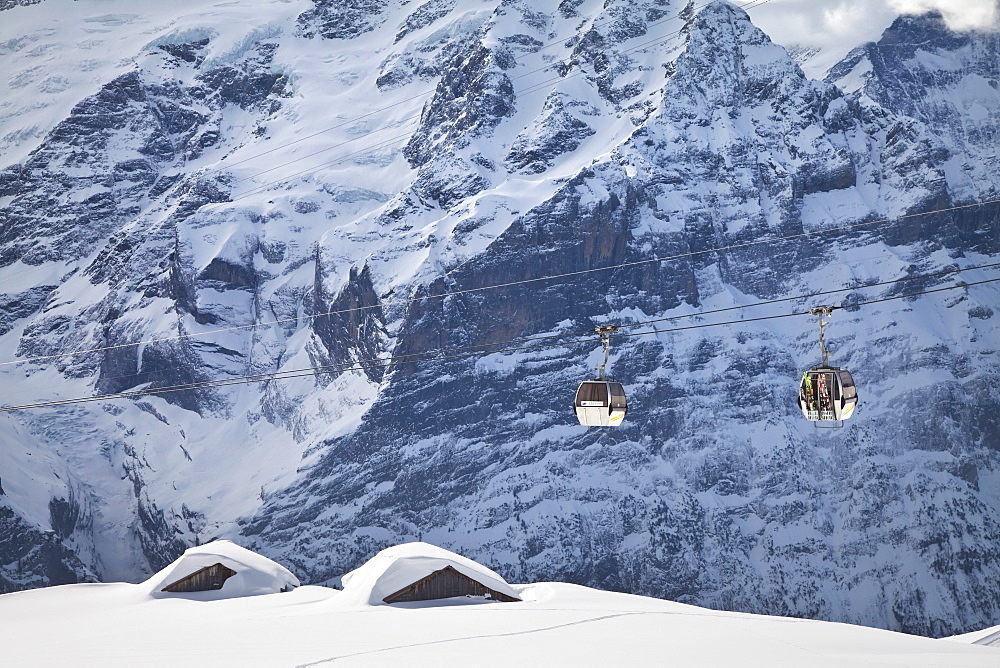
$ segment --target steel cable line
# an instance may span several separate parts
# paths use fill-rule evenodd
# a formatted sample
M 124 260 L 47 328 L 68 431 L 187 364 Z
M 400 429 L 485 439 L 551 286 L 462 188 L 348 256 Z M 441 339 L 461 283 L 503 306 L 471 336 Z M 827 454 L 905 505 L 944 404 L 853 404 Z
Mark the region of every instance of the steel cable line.
M 972 282 L 964 282 L 954 286 L 949 286 L 942 288 L 931 289 L 904 295 L 900 295 L 884 298 L 858 302 L 842 306 L 837 306 L 831 307 L 831 310 L 840 310 L 896 300 L 909 298 L 927 294 L 931 294 L 948 290 L 968 287 L 1000 281 L 1000 278 L 995 278 Z M 808 312 L 802 313 L 807 314 Z
M 3 276 L 0 280 L 0 284 L 8 282 L 17 277 L 27 274 L 33 273 L 41 270 L 50 268 L 49 264 L 43 264 L 34 266 Z M 68 270 L 64 273 L 72 273 L 73 270 Z
M 257 177 L 309 158 L 347 145 L 373 134 L 399 128 L 408 122 L 420 118 L 420 114 L 413 114 L 374 130 L 370 131 L 356 137 L 334 145 L 274 166 L 251 175 L 236 179 L 230 183 L 236 184 L 253 179 Z M 284 178 L 293 178 L 293 176 Z
M 357 155 L 384 147 L 397 140 L 410 136 L 408 134 L 403 134 L 341 157 L 332 162 L 295 173 L 284 177 L 278 181 L 262 184 L 231 199 L 227 203 L 235 202 L 267 191 L 270 186 L 306 174 L 311 173 L 327 166 L 337 164 Z M 271 149 L 262 153 L 228 164 L 224 167 L 220 167 L 213 170 L 208 170 L 208 173 L 225 171 L 234 166 L 276 151 L 318 135 L 372 115 L 381 111 L 397 106 L 403 103 L 415 99 L 434 91 L 430 91 L 383 107 L 372 111 L 313 134 Z M 303 160 L 323 152 L 337 148 L 372 134 L 397 127 L 405 122 L 419 117 L 415 115 L 398 121 L 391 125 L 366 133 L 360 137 L 340 143 L 333 147 L 312 153 L 294 160 L 268 169 L 253 175 L 239 179 L 232 183 L 238 183 L 275 170 L 298 161 Z M 626 51 L 624 53 L 629 53 L 674 35 L 680 31 L 675 31 L 665 36 Z M 537 72 L 554 67 L 554 64 L 545 67 L 518 75 L 511 80 L 516 80 Z M 683 11 L 650 24 L 650 27 L 661 24 L 679 17 Z M 740 7 L 746 9 L 765 4 L 771 0 L 748 2 Z M 608 18 L 595 22 L 592 26 L 601 25 L 615 19 Z M 552 42 L 542 47 L 543 49 L 561 42 L 569 38 L 563 38 Z M 51 357 L 55 357 L 59 355 L 31 358 L 17 361 L 27 361 Z M 711 3 L 705 3 L 694 8 L 695 12 Z M 231 329 L 262 326 L 258 325 L 239 326 Z M 534 91 L 529 88 L 521 94 L 528 94 Z M 173 338 L 182 338 L 195 335 L 181 335 Z M 77 353 L 66 353 L 69 354 L 82 354 L 90 351 L 81 351 Z M 15 275 L 29 272 L 35 269 L 30 269 Z M 12 362 L 0 363 L 1 366 Z M 570 76 L 578 76 L 581 72 Z M 207 334 L 202 332 L 196 336 Z M 125 344 L 129 345 L 140 345 L 138 344 Z M 156 339 L 160 341 L 165 339 Z
M 821 234 L 851 230 L 856 228 L 900 221 L 921 216 L 947 212 L 985 205 L 1000 203 L 1000 199 L 983 202 L 956 206 L 928 212 L 908 214 L 894 218 L 886 218 L 788 235 L 766 239 L 762 239 L 719 247 L 623 263 L 606 267 L 600 267 L 504 283 L 476 288 L 471 288 L 410 299 L 414 301 L 425 298 L 439 298 L 543 281 L 552 280 L 596 272 L 635 266 L 657 262 L 671 261 L 705 254 L 772 243 Z
M 684 319 L 737 310 L 752 308 L 790 301 L 795 301 L 820 296 L 896 284 L 908 281 L 926 279 L 974 270 L 1000 266 L 1000 262 L 952 269 L 926 274 L 906 276 L 898 279 L 865 285 L 793 296 L 789 297 L 684 314 L 636 322 L 616 323 L 620 328 L 632 328 L 660 322 Z M 480 344 L 442 349 L 393 357 L 391 359 L 404 359 L 425 354 L 440 354 L 482 349 L 501 345 L 505 346 L 547 340 L 588 336 L 593 334 L 593 329 L 555 334 L 517 338 L 504 343 Z M 102 380 L 116 380 L 141 377 L 151 378 L 162 377 L 163 372 L 179 370 L 184 367 L 170 367 L 154 371 L 140 372 L 115 376 L 102 376 Z M 20 360 L 16 362 L 0 363 L 1 366 L 27 360 Z M 266 372 L 270 373 L 285 373 L 283 372 Z
M 593 22 L 585 31 L 578 31 L 574 35 L 557 39 L 546 44 L 538 50 L 538 52 L 557 44 L 561 44 L 572 38 L 581 36 L 591 29 L 616 20 L 610 17 Z M 670 37 L 679 34 L 684 29 L 682 28 L 661 36 L 640 46 L 642 48 L 632 47 L 621 52 L 630 53 L 650 45 L 661 42 Z M 511 77 L 511 82 L 535 74 L 556 68 L 560 63 L 554 63 Z M 681 17 L 686 8 L 674 14 L 647 24 L 647 29 L 655 27 Z M 737 6 L 745 11 L 770 2 L 770 0 L 750 0 L 750 2 Z M 571 78 L 561 76 L 555 79 L 531 85 L 520 94 L 536 86 L 551 82 Z M 712 0 L 691 8 L 695 12 L 712 4 Z
M 459 355 L 438 356 L 421 359 L 409 359 L 426 353 L 414 353 L 396 358 L 389 358 L 304 368 L 279 372 L 268 372 L 231 378 L 203 381 L 159 388 L 151 388 L 87 397 L 83 397 L 18 406 L 0 407 L 0 412 L 31 408 L 89 402 L 105 399 L 126 398 L 201 389 L 256 382 L 268 382 L 272 380 L 283 380 L 348 371 L 387 367 L 433 361 L 445 361 L 483 356 L 503 352 L 514 352 L 543 349 L 549 349 L 585 341 L 586 339 L 556 344 L 545 344 L 513 348 L 503 348 L 488 352 L 481 351 Z M 494 344 L 501 346 L 508 344 Z
M 435 88 L 396 102 L 382 106 L 369 112 L 346 120 L 342 122 L 298 139 L 274 147 L 255 155 L 208 170 L 204 173 L 223 172 L 233 167 L 267 155 L 331 131 L 351 124 L 363 119 L 431 94 L 435 91 Z M 364 134 L 369 134 L 373 131 Z
M 694 325 L 663 330 L 654 329 L 650 331 L 623 334 L 615 333 L 610 336 L 625 338 L 655 334 L 667 333 L 717 326 L 739 325 L 744 323 L 807 315 L 814 315 L 808 311 L 800 311 L 791 313 L 766 316 L 723 322 Z M 961 283 L 957 285 L 911 293 L 902 295 L 839 306 L 832 306 L 831 310 L 840 310 L 913 297 L 989 283 L 1000 282 L 1000 278 L 994 278 L 975 282 Z
M 391 359 L 371 362 L 353 362 L 346 365 L 333 365 L 270 373 L 159 388 L 155 388 L 89 397 L 84 397 L 16 406 L 0 407 L 1 412 L 122 398 L 128 398 L 226 386 L 321 375 L 331 373 L 374 368 L 384 368 L 409 363 L 463 359 L 501 353 L 554 348 L 581 343 L 597 339 L 590 337 L 574 341 L 514 348 L 503 348 L 494 351 L 435 357 L 419 360 L 396 361 Z M 624 338 L 738 324 L 811 314 L 807 312 L 796 312 L 727 322 L 702 324 L 669 329 L 618 335 Z M 916 296 L 999 281 L 1000 277 L 987 280 L 914 293 L 838 307 L 832 307 L 834 310 Z
M 657 44 L 661 42 L 667 37 L 676 35 L 683 31 L 683 28 L 663 36 L 648 42 L 630 47 L 622 52 L 627 54 L 635 52 Z M 751 9 L 755 9 L 768 3 L 772 0 L 752 0 L 742 5 L 736 5 L 741 9 L 745 11 Z M 698 10 L 712 3 L 707 3 L 697 8 Z
M 801 295 L 776 299 L 767 301 L 721 308 L 690 314 L 686 314 L 630 323 L 616 323 L 619 327 L 628 328 L 659 322 L 676 320 L 681 318 L 705 315 L 790 301 L 795 301 L 814 297 L 853 291 L 894 284 L 907 281 L 938 277 L 972 270 L 998 267 L 1000 263 L 987 264 L 940 271 L 924 275 L 907 276 L 897 279 L 852 287 L 816 292 L 805 295 Z
M 331 167 L 363 154 L 383 148 L 395 142 L 412 136 L 410 131 L 381 141 L 371 146 L 348 153 L 323 164 L 284 176 L 277 180 L 260 184 L 225 201 L 212 203 L 206 206 L 225 204 L 231 204 L 253 196 L 262 194 L 269 191 L 271 187 L 301 176 L 314 173 L 324 168 Z M 369 136 L 364 134 L 360 139 Z
M 861 227 L 901 221 L 912 218 L 999 203 L 1000 199 L 955 206 L 938 210 L 903 215 L 896 218 L 886 218 L 788 235 L 769 239 L 761 239 L 727 246 L 640 260 L 603 267 L 599 267 L 497 284 L 416 297 L 401 298 L 378 304 L 331 311 L 305 316 L 273 320 L 265 323 L 253 323 L 195 333 L 150 339 L 136 342 L 20 359 L 0 363 L 0 367 L 15 364 L 118 349 L 153 343 L 205 336 L 212 334 L 268 326 L 290 322 L 297 322 L 301 319 L 310 319 L 416 302 L 427 299 L 436 299 L 558 279 L 658 262 L 666 262 L 705 254 L 755 246 L 820 234 L 843 231 Z
M 373 368 L 387 368 L 400 365 L 474 358 L 494 354 L 549 349 L 600 340 L 593 336 L 573 341 L 498 349 L 487 352 L 483 351 L 458 355 L 440 355 L 423 359 L 400 359 L 389 358 L 291 370 L 283 372 L 270 372 L 239 377 L 191 383 L 160 388 L 153 388 L 94 396 L 0 407 L 0 412 L 4 412 L 114 399 L 164 394 L 181 391 L 204 389 L 256 382 L 266 382 Z M 662 330 L 656 329 L 651 331 L 612 335 L 617 337 L 626 338 L 691 330 L 712 327 L 736 325 L 783 318 L 811 315 L 808 311 L 804 311 L 731 321 L 699 324 Z M 851 308 L 951 290 L 998 282 L 1000 277 L 939 288 L 830 308 L 833 310 Z M 412 358 L 422 353 L 414 353 L 401 357 Z
M 669 16 L 666 16 L 647 24 L 647 29 L 681 17 L 681 16 L 687 9 L 687 7 L 678 12 Z M 578 29 L 574 35 L 567 36 L 556 38 L 540 47 L 538 51 L 544 50 L 552 46 L 563 43 L 582 32 Z M 589 24 L 588 30 L 617 20 L 617 17 L 605 17 L 607 18 L 598 19 Z M 708 2 L 692 7 L 692 11 L 697 11 L 709 5 L 714 0 L 709 0 Z M 740 5 L 740 8 L 745 8 L 760 0 L 751 0 L 744 5 Z M 547 66 L 524 74 L 531 74 L 548 68 L 553 66 Z M 585 18 L 583 24 L 588 23 Z M 693 1 L 688 4 L 694 5 Z
M 406 103 L 434 93 L 436 88 L 386 105 L 300 138 L 279 145 L 251 156 L 216 167 L 208 169 L 201 173 L 202 176 L 225 172 L 234 167 L 343 127 Z M 415 114 L 396 121 L 386 126 L 367 132 L 360 136 L 267 169 L 249 176 L 234 180 L 233 184 L 240 183 L 308 158 L 346 145 L 376 133 L 392 129 L 409 120 L 419 119 L 422 114 Z M 400 135 L 377 145 L 348 154 L 328 163 L 287 176 L 280 180 L 263 184 L 230 200 L 236 202 L 258 193 L 266 191 L 268 186 L 342 162 L 361 153 L 383 147 L 387 144 L 410 135 Z M 537 73 L 552 69 L 557 64 L 551 64 L 511 77 L 512 82 Z M 558 38 L 540 47 L 536 52 L 542 51 L 570 39 L 575 35 Z M 648 24 L 650 28 L 680 17 L 683 11 Z M 745 10 L 770 2 L 770 0 L 753 0 L 739 7 Z M 35 271 L 42 267 L 25 270 L 2 278 L 0 282 L 5 282 L 17 276 Z M 590 25 L 590 29 L 616 20 L 610 17 L 596 21 Z M 520 94 L 529 94 L 534 91 L 530 89 L 540 84 L 534 84 Z M 692 9 L 696 11 L 709 5 L 709 1 Z M 655 41 L 660 41 L 679 32 L 675 31 Z M 549 83 L 570 77 L 561 77 L 544 83 Z M 637 49 L 633 47 L 623 53 L 630 53 Z
M 619 264 L 515 281 L 476 288 L 471 288 L 420 297 L 408 298 L 386 302 L 388 304 L 414 302 L 424 299 L 441 298 L 494 289 L 564 278 L 595 272 L 622 268 L 657 262 L 671 261 L 704 254 L 773 243 L 820 234 L 850 230 L 856 228 L 900 221 L 921 216 L 937 214 L 974 207 L 1000 203 L 1000 199 L 961 205 L 933 211 L 908 214 L 894 218 L 877 219 L 848 225 L 798 233 L 770 239 L 764 239 L 697 251 Z M 377 308 L 383 305 L 371 305 L 307 316 L 309 318 L 321 317 L 340 313 Z M 232 329 L 254 327 L 259 325 L 236 326 Z M 207 332 L 202 335 L 215 332 Z
M 299 143 L 433 93 L 437 88 L 389 104 L 303 137 L 240 160 L 206 170 L 201 176 L 228 171 L 233 167 Z M 286 176 L 280 180 L 264 183 L 231 199 L 226 203 L 233 203 L 267 191 L 270 186 L 341 163 L 352 157 L 381 148 L 397 140 L 409 137 L 408 133 L 340 157 L 330 162 Z M 269 168 L 251 175 L 234 180 L 233 184 L 240 183 L 331 150 L 339 148 L 374 134 L 398 127 L 404 123 L 421 117 L 422 113 L 408 116 L 383 127 L 367 132 L 360 136 Z M 559 77 L 531 85 L 519 94 L 526 95 L 542 90 L 548 84 L 582 75 L 583 71 L 564 77 Z M 677 30 L 644 44 L 626 49 L 622 53 L 629 54 L 665 40 L 681 32 Z M 556 63 L 511 77 L 511 81 L 554 68 Z M 738 7 L 747 10 L 767 3 L 771 0 L 754 0 Z M 680 17 L 683 11 L 649 24 L 649 28 Z M 537 51 L 543 50 L 573 37 L 569 36 L 551 41 Z M 606 24 L 615 19 L 605 18 L 594 22 L 590 27 Z M 0 282 L 4 282 L 15 276 L 35 270 L 30 269 L 4 278 Z M 692 9 L 696 12 L 712 3 L 707 2 Z
M 423 117 L 423 112 L 410 115 L 391 124 L 369 131 L 330 147 L 318 150 L 303 156 L 295 158 L 233 181 L 234 184 L 254 179 L 264 174 L 270 173 L 301 161 L 356 142 L 375 134 L 387 131 L 411 120 L 418 120 Z M 267 191 L 270 187 L 290 180 L 343 162 L 350 158 L 375 148 L 371 147 L 338 157 L 331 161 L 288 175 L 284 175 L 279 179 L 262 183 L 249 190 L 239 194 L 224 203 L 233 203 L 254 195 Z M 585 74 L 581 71 L 568 76 L 561 76 L 531 85 L 519 92 L 519 96 L 526 96 L 547 88 L 549 84 L 570 79 Z M 549 65 L 509 78 L 512 82 L 531 74 L 552 69 L 556 65 Z M 227 171 L 233 166 L 240 163 L 232 163 L 226 166 L 207 171 L 206 174 Z M 412 136 L 408 133 L 380 143 L 379 148 L 398 139 L 402 139 Z M 343 126 L 350 121 L 345 122 L 309 136 L 312 137 Z M 657 41 L 662 41 L 679 33 L 679 30 L 660 37 Z M 283 146 L 278 146 L 260 155 L 280 150 Z M 631 53 L 637 49 L 630 49 L 622 53 Z M 415 97 L 419 97 L 435 91 L 429 91 Z M 377 113 L 377 109 L 366 116 Z M 284 146 L 302 141 L 298 140 Z M 254 158 L 247 158 L 243 163 Z

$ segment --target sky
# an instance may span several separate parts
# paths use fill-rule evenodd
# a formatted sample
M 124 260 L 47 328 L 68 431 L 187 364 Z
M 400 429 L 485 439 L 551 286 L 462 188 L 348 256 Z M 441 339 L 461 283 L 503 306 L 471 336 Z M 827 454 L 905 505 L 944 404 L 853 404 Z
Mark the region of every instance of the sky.
M 785 46 L 798 45 L 819 47 L 844 54 L 852 48 L 866 42 L 877 40 L 885 28 L 899 15 L 904 13 L 919 14 L 932 10 L 939 10 L 950 27 L 957 30 L 982 29 L 1000 30 L 1000 0 L 824 0 L 769 0 L 755 8 L 747 8 L 753 22 L 771 36 L 774 41 Z

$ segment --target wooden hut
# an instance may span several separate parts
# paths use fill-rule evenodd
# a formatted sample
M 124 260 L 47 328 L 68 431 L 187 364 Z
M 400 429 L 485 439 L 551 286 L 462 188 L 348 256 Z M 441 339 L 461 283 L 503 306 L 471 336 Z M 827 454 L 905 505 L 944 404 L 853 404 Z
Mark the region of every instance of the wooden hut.
M 387 596 L 382 600 L 386 603 L 395 603 L 432 600 L 464 596 L 470 596 L 481 597 L 502 602 L 514 602 L 520 599 L 498 591 L 483 584 L 473 578 L 461 573 L 451 566 L 446 566 Z
M 296 577 L 285 568 L 273 561 L 228 541 L 220 540 L 187 549 L 179 558 L 144 582 L 142 586 L 152 597 L 190 596 L 197 600 L 216 600 L 289 591 L 300 584 Z
M 205 567 L 164 587 L 160 591 L 174 593 L 181 593 L 207 591 L 212 591 L 221 589 L 228 578 L 236 575 L 236 571 L 229 568 L 220 563 L 216 563 L 213 565 Z
M 485 603 L 521 601 L 516 591 L 496 572 L 468 558 L 440 547 L 421 542 L 413 542 L 390 547 L 381 551 L 360 567 L 342 577 L 343 591 L 337 600 L 344 605 L 379 605 L 423 601 L 430 601 L 469 596 Z

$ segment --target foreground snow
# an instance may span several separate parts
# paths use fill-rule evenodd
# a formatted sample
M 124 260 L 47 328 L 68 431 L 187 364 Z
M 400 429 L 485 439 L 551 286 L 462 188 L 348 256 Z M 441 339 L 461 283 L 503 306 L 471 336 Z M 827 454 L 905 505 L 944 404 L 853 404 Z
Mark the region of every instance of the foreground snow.
M 0 647 L 0 665 L 15 666 L 258 666 L 383 665 L 495 665 L 517 663 L 532 665 L 588 665 L 893 666 L 997 666 L 1000 654 L 995 648 L 918 637 L 844 624 L 721 612 L 656 599 L 599 591 L 567 583 L 513 585 L 523 603 L 486 603 L 462 598 L 433 603 L 370 606 L 350 603 L 336 590 L 308 585 L 287 593 L 212 601 L 180 596 L 169 599 L 149 597 L 142 585 L 118 584 L 69 585 L 0 596 L 0 624 L 7 639 Z

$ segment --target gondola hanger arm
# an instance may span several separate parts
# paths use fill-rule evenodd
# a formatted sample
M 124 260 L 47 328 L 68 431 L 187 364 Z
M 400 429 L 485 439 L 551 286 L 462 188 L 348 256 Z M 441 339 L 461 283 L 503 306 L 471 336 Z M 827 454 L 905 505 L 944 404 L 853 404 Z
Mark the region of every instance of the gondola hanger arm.
M 600 337 L 604 347 L 604 360 L 597 368 L 599 380 L 606 380 L 605 368 L 609 360 L 610 348 L 610 335 L 620 330 L 620 327 L 616 325 L 603 325 L 598 327 L 594 330 Z
M 824 320 L 824 316 L 832 317 L 832 313 L 837 307 L 824 305 L 815 307 L 809 310 L 807 313 L 818 316 L 819 336 L 819 340 L 821 351 L 823 365 L 828 365 L 830 355 L 825 343 L 825 334 L 824 330 L 830 321 Z

